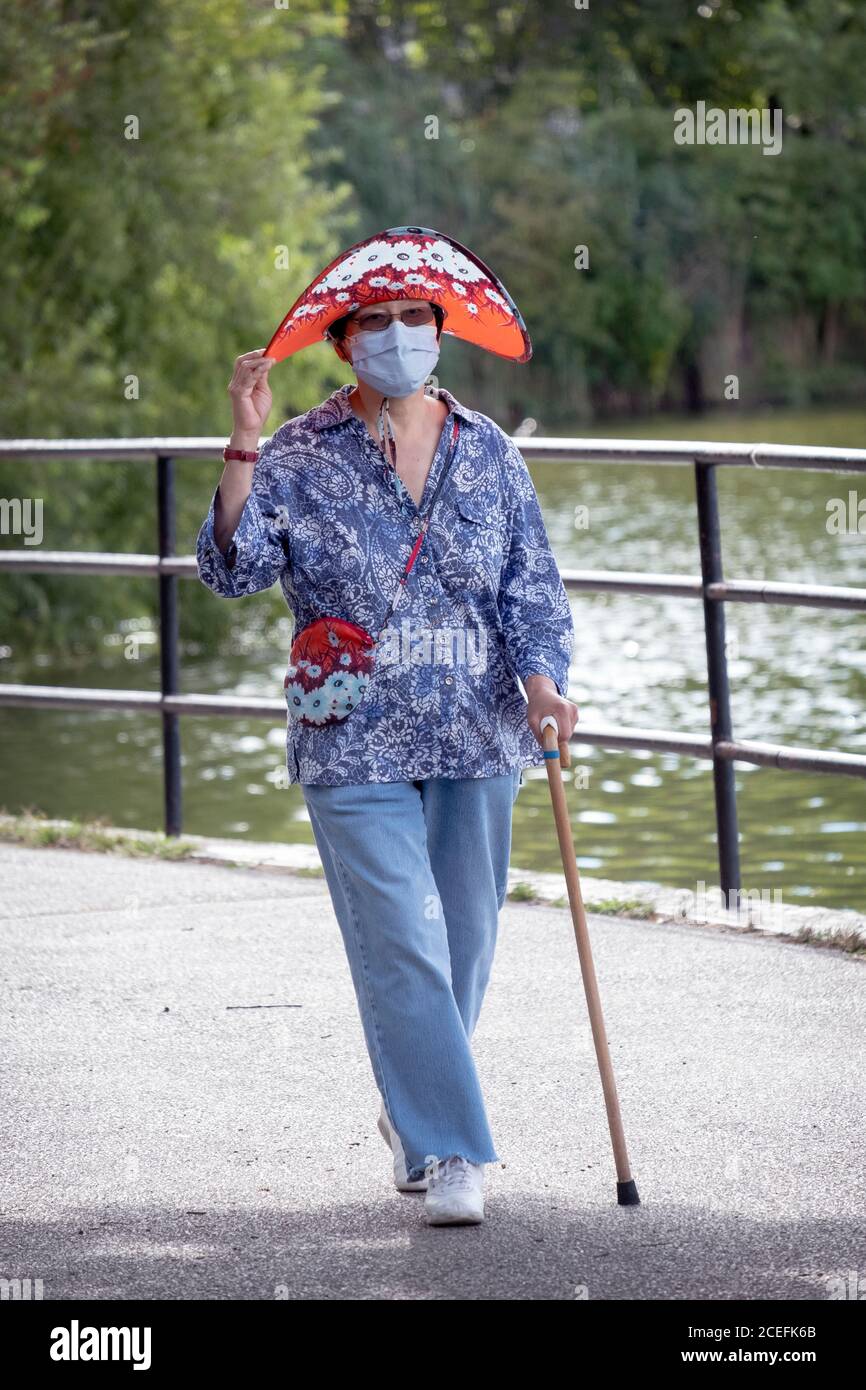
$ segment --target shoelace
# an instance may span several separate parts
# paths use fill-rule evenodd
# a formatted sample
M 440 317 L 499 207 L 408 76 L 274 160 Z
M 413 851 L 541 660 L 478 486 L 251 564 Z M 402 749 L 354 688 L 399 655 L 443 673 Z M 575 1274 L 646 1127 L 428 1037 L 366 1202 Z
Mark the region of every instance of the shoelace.
M 435 1183 L 437 1187 L 446 1188 L 450 1190 L 471 1190 L 473 1185 L 469 1173 L 468 1161 L 460 1155 L 455 1155 L 443 1160 L 437 1160 L 436 1155 L 427 1155 L 425 1173 L 430 1183 Z

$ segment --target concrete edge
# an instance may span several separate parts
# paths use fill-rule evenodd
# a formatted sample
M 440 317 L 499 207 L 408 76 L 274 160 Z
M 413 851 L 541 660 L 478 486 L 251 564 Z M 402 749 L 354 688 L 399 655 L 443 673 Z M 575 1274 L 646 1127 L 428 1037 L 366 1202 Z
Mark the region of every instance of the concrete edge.
M 843 946 L 850 952 L 866 949 L 866 916 L 854 910 L 788 905 L 766 893 L 759 902 L 756 894 L 746 902 L 739 915 L 725 907 L 720 890 L 715 885 L 698 885 L 698 892 L 667 887 L 648 881 L 614 881 L 581 874 L 583 902 L 589 912 L 607 907 L 622 910 L 604 911 L 606 916 L 715 927 Z M 316 844 L 255 842 L 196 835 L 182 835 L 180 841 L 193 847 L 179 862 L 198 862 L 293 873 L 322 870 Z M 568 908 L 565 875 L 513 868 L 508 873 L 509 895 L 519 886 L 526 894 L 522 901 Z M 119 840 L 134 838 L 154 845 L 167 843 L 163 833 L 95 824 L 100 833 Z M 0 814 L 0 827 L 23 824 L 61 830 L 69 829 L 73 821 Z

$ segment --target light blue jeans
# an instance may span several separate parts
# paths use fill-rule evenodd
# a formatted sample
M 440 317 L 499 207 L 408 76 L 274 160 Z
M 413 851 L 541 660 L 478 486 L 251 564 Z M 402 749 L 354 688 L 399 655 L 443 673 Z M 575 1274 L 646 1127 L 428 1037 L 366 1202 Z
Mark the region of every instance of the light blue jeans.
M 428 1154 L 443 1158 L 456 1153 L 478 1164 L 498 1161 L 470 1045 L 490 975 L 497 937 L 499 912 L 506 897 L 513 806 L 523 779 L 520 767 L 501 776 L 459 779 L 444 778 L 337 786 L 302 784 L 302 791 L 345 946 L 372 1069 L 390 1124 L 402 1143 L 409 1179 L 421 1178 Z

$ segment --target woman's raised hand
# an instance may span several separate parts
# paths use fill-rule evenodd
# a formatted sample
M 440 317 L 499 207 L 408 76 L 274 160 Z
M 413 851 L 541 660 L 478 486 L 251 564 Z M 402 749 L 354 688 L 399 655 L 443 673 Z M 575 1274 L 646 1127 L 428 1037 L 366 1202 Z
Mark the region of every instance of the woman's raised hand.
M 272 408 L 272 394 L 268 384 L 268 374 L 276 359 L 265 356 L 265 349 L 258 349 L 237 357 L 228 390 L 232 402 L 233 426 L 229 447 L 253 454 L 257 451 L 262 428 Z M 225 463 L 215 499 L 214 520 L 214 535 L 219 549 L 226 555 L 251 489 L 255 466 L 253 462 L 232 460 Z
M 277 359 L 265 356 L 265 349 L 259 349 L 241 355 L 236 360 L 232 377 L 227 389 L 232 401 L 233 421 L 232 440 L 243 436 L 247 441 L 254 436 L 253 447 L 257 444 L 264 425 L 272 408 L 273 400 L 268 381 L 268 374 Z

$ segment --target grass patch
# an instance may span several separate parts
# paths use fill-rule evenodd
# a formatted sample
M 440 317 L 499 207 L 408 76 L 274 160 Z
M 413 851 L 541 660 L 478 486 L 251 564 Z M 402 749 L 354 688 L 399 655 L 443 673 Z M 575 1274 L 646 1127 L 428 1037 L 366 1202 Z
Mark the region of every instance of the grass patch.
M 798 943 L 819 947 L 840 949 L 849 954 L 857 956 L 866 956 L 866 938 L 857 930 L 844 930 L 838 929 L 829 934 L 818 933 L 809 927 L 800 927 L 793 937 Z
M 194 851 L 196 847 L 192 842 L 159 834 L 147 839 L 120 831 L 112 831 L 104 820 L 84 821 L 74 820 L 62 825 L 48 824 L 46 817 L 34 814 L 26 816 L 14 816 L 0 823 L 0 840 L 37 848 L 69 848 L 92 852 L 117 854 L 130 857 L 154 857 L 166 860 L 180 860 Z
M 652 919 L 655 915 L 655 910 L 649 903 L 636 899 L 621 899 L 612 898 L 585 904 L 587 911 L 601 915 L 625 916 L 643 920 Z M 536 903 L 554 907 L 568 909 L 570 905 L 567 895 L 551 899 L 540 895 L 530 883 L 518 882 L 508 894 L 508 899 L 513 902 Z
M 642 920 L 650 919 L 655 915 L 655 911 L 651 904 L 635 899 L 620 899 L 612 898 L 586 904 L 587 910 L 598 915 L 608 915 L 625 916 Z
M 515 902 L 539 902 L 543 900 L 536 892 L 532 885 L 524 882 L 518 882 L 508 893 L 508 899 Z
M 320 878 L 324 878 L 324 871 L 321 866 L 315 867 L 301 867 L 290 870 L 298 876 Z

